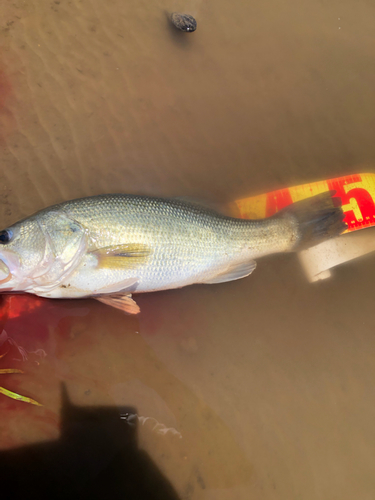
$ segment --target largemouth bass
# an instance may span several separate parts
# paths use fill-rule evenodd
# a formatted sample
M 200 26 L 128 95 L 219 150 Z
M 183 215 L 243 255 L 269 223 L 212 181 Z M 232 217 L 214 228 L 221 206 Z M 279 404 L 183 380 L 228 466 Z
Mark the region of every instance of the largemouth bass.
M 270 218 L 259 220 L 245 220 L 228 217 L 197 204 L 177 199 L 167 199 L 118 194 L 97 196 L 65 202 L 45 209 L 0 232 L 0 292 L 26 292 L 49 298 L 94 298 L 128 313 L 136 314 L 140 310 L 130 294 L 177 288 L 197 283 L 219 283 L 239 279 L 251 274 L 256 266 L 255 259 L 272 253 L 289 252 L 314 245 L 325 239 L 341 234 L 346 228 L 339 198 L 332 198 L 332 191 L 293 204 Z

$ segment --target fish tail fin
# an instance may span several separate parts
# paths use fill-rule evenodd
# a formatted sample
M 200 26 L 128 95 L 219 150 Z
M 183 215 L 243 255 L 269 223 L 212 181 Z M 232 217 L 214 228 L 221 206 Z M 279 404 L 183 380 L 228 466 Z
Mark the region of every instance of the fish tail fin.
M 341 200 L 338 196 L 333 198 L 335 191 L 328 191 L 294 203 L 279 211 L 276 217 L 280 217 L 292 219 L 296 228 L 296 240 L 293 244 L 291 251 L 299 251 L 315 245 L 325 240 L 338 236 L 347 229 L 347 225 L 343 221 L 345 216 L 341 204 Z

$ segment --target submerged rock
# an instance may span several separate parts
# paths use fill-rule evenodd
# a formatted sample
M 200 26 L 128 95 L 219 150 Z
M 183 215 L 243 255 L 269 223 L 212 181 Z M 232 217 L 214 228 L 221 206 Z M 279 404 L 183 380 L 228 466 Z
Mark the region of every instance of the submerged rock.
M 171 21 L 176 28 L 182 31 L 187 32 L 191 32 L 195 31 L 197 27 L 197 23 L 193 16 L 187 14 L 177 13 L 175 12 L 171 14 Z

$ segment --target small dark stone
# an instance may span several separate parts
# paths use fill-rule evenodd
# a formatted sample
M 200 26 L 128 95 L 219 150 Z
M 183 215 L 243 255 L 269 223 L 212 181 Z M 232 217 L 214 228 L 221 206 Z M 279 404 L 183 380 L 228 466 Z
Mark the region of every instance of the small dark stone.
M 171 20 L 174 26 L 178 29 L 185 32 L 191 32 L 195 31 L 197 27 L 197 23 L 193 16 L 187 14 L 183 14 L 175 12 L 171 14 Z

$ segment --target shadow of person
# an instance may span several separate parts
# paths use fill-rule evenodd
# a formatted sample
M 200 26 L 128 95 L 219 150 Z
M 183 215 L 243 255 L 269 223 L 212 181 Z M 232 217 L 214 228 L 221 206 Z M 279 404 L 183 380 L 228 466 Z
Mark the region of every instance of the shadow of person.
M 137 418 L 129 418 L 137 414 L 136 408 L 129 407 L 90 407 L 71 405 L 66 389 L 62 384 L 61 434 L 59 440 L 36 444 L 0 452 L 1 488 L 3 498 L 95 499 L 109 498 L 113 499 L 150 500 L 178 500 L 178 496 L 168 479 L 164 476 L 145 451 L 139 449 L 137 439 Z
M 9 319 L 4 326 L 9 336 L 27 351 L 30 359 L 22 365 L 25 373 L 17 386 L 11 377 L 0 382 L 8 388 L 32 397 L 45 406 L 39 407 L 13 402 L 7 398 L 2 398 L 0 436 L 3 446 L 19 446 L 25 443 L 47 441 L 60 435 L 60 405 L 56 397 L 61 379 L 69 378 L 75 388 L 75 402 L 85 407 L 89 397 L 101 402 L 111 400 L 116 407 L 124 407 L 131 400 L 145 418 L 138 420 L 138 441 L 174 483 L 182 497 L 205 495 L 203 491 L 244 487 L 253 481 L 253 466 L 235 431 L 243 417 L 239 407 L 226 397 L 215 405 L 224 415 L 220 414 L 206 402 L 208 392 L 216 383 L 215 377 L 202 382 L 201 389 L 206 398 L 191 387 L 194 383 L 194 372 L 187 372 L 186 384 L 163 362 L 147 341 L 151 335 L 183 335 L 200 325 L 200 318 L 178 330 L 176 325 L 180 318 L 174 311 L 173 303 L 168 306 L 165 297 L 156 295 L 146 306 L 142 326 L 137 317 L 126 316 L 119 311 L 92 301 L 51 301 L 30 296 L 11 296 L 9 307 Z M 31 354 L 42 349 L 47 355 L 41 360 L 32 361 Z M 16 366 L 8 363 L 10 352 L 5 359 L 7 369 Z M 11 317 L 13 311 L 20 312 L 16 317 Z M 178 433 L 164 432 L 173 428 Z M 163 311 L 158 325 L 159 310 Z M 209 364 L 211 357 L 202 358 Z M 256 432 L 249 427 L 246 432 Z

